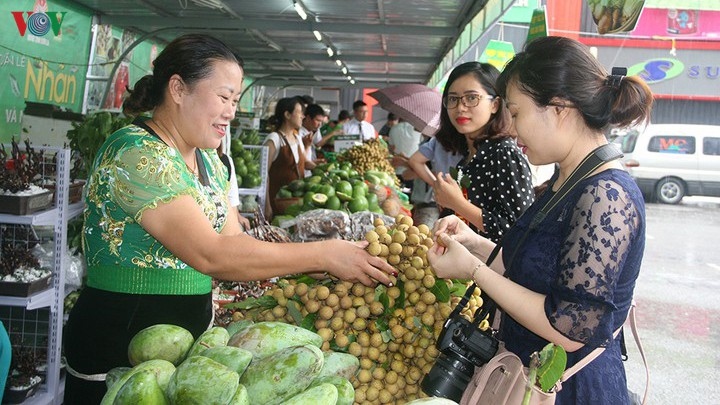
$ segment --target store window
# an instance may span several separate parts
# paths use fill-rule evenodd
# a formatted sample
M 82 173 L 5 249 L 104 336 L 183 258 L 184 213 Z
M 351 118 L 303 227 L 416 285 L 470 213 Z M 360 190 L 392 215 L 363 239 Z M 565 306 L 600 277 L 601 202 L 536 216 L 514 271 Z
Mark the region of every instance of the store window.
M 694 154 L 696 149 L 694 137 L 684 136 L 663 135 L 661 136 L 655 136 L 651 138 L 647 148 L 651 152 L 685 154 Z

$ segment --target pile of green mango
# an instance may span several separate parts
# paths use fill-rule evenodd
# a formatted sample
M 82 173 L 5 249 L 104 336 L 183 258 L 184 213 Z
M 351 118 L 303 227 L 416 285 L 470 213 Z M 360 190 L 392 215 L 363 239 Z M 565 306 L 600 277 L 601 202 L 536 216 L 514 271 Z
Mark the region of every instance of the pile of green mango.
M 106 380 L 108 390 L 100 405 L 148 404 L 259 405 L 285 404 L 348 405 L 354 403 L 354 389 L 349 380 L 359 369 L 359 359 L 347 353 L 321 351 L 322 337 L 314 332 L 286 323 L 240 321 L 225 327 L 212 327 L 195 340 L 190 332 L 176 325 L 158 324 L 140 331 L 130 342 L 128 356 L 132 368 L 120 367 L 109 371 Z

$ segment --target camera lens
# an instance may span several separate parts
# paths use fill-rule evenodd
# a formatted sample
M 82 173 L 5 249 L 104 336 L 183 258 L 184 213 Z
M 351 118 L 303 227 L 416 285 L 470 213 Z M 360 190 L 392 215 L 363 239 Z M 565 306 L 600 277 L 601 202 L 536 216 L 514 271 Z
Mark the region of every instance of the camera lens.
M 437 359 L 435 364 L 421 382 L 421 388 L 427 395 L 441 397 L 449 399 L 459 403 L 463 393 L 475 371 L 474 365 L 468 360 L 455 356 L 451 356 L 441 353 Z

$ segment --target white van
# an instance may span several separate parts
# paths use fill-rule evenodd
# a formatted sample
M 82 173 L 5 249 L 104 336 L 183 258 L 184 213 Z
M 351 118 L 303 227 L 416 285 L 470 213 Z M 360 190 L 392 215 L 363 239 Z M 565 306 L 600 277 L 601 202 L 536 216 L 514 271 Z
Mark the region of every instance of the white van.
M 720 196 L 720 126 L 680 124 L 652 124 L 638 133 L 630 133 L 614 141 L 620 143 L 624 152 L 623 165 L 635 180 L 645 196 L 651 201 L 656 199 L 662 203 L 673 204 L 680 202 L 684 196 Z

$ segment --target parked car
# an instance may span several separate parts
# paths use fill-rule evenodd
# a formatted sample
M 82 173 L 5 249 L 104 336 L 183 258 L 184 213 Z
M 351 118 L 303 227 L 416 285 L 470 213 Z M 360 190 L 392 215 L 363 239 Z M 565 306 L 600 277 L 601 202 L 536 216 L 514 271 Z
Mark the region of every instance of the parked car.
M 684 196 L 720 196 L 720 126 L 680 124 L 650 124 L 643 130 L 617 138 L 615 142 L 620 144 L 624 153 L 623 164 L 636 181 L 648 201 L 656 200 L 663 203 L 672 204 L 679 203 Z

